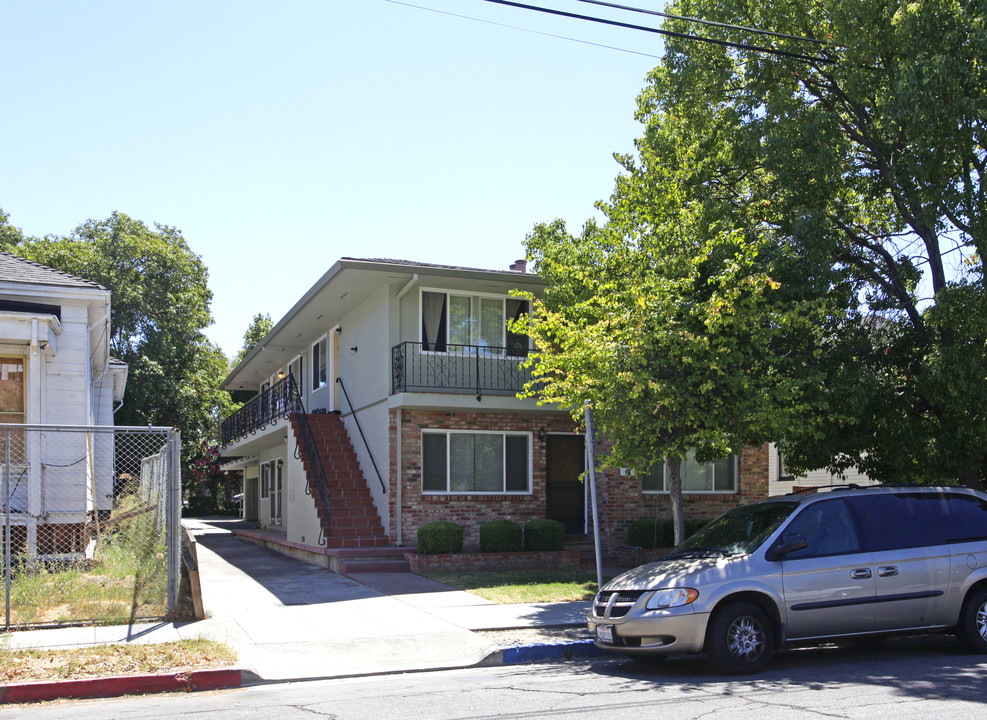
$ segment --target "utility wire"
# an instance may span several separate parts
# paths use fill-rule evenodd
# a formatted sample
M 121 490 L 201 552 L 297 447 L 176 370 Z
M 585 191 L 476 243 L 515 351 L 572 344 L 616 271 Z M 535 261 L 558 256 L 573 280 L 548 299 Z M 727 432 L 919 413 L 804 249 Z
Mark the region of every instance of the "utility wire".
M 823 41 L 813 38 L 782 33 L 726 23 L 685 16 L 674 15 L 652 10 L 616 4 L 599 0 L 577 0 L 577 2 L 617 9 L 671 19 L 741 31 L 787 39 L 810 42 L 822 45 L 827 44 Z
M 643 52 L 589 41 L 562 35 L 544 32 L 470 16 L 422 6 L 396 0 L 384 0 L 388 3 L 463 19 L 519 31 L 526 32 L 551 38 L 565 40 L 600 48 L 612 50 L 660 60 L 661 56 L 656 54 Z
M 665 36 L 708 43 L 723 46 L 803 60 L 807 62 L 826 63 L 834 62 L 828 59 L 766 47 L 752 45 L 745 43 L 733 42 L 639 25 L 563 11 L 506 0 L 483 0 L 486 2 L 558 16 L 587 21 L 617 27 L 642 31 Z

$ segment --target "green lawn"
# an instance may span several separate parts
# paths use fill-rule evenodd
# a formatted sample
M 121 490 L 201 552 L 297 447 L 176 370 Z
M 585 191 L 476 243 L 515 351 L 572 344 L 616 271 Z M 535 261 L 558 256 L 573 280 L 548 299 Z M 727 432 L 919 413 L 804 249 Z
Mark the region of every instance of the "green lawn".
M 598 590 L 595 572 L 570 571 L 464 572 L 430 572 L 425 576 L 500 604 L 592 600 Z

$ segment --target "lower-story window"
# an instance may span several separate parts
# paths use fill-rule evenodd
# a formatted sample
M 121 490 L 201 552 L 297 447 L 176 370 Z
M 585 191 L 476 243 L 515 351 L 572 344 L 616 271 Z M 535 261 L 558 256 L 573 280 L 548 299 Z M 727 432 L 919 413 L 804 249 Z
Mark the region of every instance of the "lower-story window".
M 682 488 L 684 493 L 730 493 L 737 491 L 738 457 L 734 455 L 708 463 L 700 463 L 696 461 L 694 452 L 690 451 L 683 460 L 681 468 Z M 669 493 L 669 471 L 667 462 L 661 462 L 656 464 L 642 476 L 642 491 L 647 492 Z
M 481 432 L 463 431 L 422 431 L 422 483 L 424 493 L 530 493 L 530 433 Z

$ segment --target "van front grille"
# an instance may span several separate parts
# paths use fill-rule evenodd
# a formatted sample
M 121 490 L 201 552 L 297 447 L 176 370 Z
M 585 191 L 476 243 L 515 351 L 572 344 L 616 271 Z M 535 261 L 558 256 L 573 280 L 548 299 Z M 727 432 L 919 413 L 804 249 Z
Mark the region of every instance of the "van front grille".
M 629 591 L 602 591 L 597 596 L 594 605 L 594 615 L 600 617 L 618 618 L 625 616 L 637 601 L 646 591 Z M 608 606 L 610 609 L 609 616 L 607 612 Z

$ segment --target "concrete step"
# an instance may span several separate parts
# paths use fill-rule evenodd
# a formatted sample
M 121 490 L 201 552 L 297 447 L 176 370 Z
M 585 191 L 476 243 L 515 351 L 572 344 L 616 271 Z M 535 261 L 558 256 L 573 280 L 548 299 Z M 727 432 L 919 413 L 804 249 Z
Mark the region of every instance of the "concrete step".
M 405 560 L 401 559 L 379 558 L 342 559 L 340 573 L 346 575 L 357 573 L 410 572 L 410 564 Z

